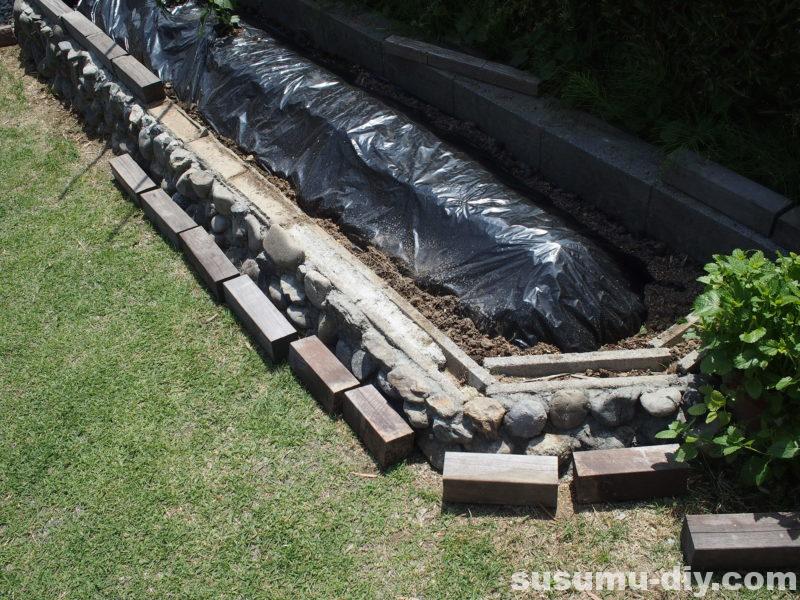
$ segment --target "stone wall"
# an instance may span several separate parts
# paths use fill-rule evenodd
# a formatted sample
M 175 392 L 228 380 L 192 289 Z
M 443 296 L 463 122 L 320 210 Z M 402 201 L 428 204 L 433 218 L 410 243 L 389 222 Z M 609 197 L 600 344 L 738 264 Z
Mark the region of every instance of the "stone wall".
M 367 269 L 326 242 L 324 233 L 309 222 L 294 204 L 289 216 L 258 209 L 253 199 L 238 192 L 142 106 L 91 55 L 69 39 L 58 23 L 46 22 L 28 3 L 18 0 L 15 5 L 15 24 L 25 60 L 50 82 L 54 93 L 83 117 L 89 130 L 108 139 L 115 153 L 129 153 L 193 219 L 209 231 L 233 263 L 260 286 L 303 335 L 317 334 L 360 381 L 374 384 L 415 429 L 418 444 L 434 466 L 441 467 L 444 450 L 557 455 L 566 463 L 573 448 L 607 448 L 654 443 L 654 435 L 677 415 L 688 381 L 675 379 L 666 389 L 632 386 L 615 389 L 565 389 L 539 393 L 486 395 L 456 379 L 445 370 L 447 359 L 440 346 L 387 299 L 390 295 L 364 273 Z
M 0 25 L 10 23 L 12 20 L 12 16 L 13 0 L 0 0 Z

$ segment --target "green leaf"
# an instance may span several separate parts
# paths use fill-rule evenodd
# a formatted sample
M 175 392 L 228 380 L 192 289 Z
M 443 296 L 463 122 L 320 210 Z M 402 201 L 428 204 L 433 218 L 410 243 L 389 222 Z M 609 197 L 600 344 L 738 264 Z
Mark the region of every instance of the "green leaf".
M 775 443 L 769 447 L 768 452 L 771 456 L 781 459 L 790 459 L 795 457 L 800 451 L 796 442 L 792 440 L 783 440 Z
M 794 378 L 787 376 L 780 379 L 775 385 L 775 389 L 780 391 L 785 389 L 794 383 Z
M 742 334 L 739 336 L 740 340 L 746 343 L 754 343 L 761 339 L 766 333 L 766 329 L 764 327 L 760 327 L 756 329 L 747 333 Z
M 708 409 L 705 403 L 697 403 L 689 408 L 687 411 L 688 414 L 694 416 L 698 416 L 702 415 L 706 413 Z
M 658 439 L 674 439 L 678 437 L 678 432 L 672 429 L 668 429 L 659 432 L 654 436 Z
M 744 482 L 750 485 L 761 486 L 767 478 L 769 474 L 769 457 L 754 456 L 746 461 L 741 472 L 741 477 Z
M 756 378 L 746 378 L 745 381 L 745 388 L 747 392 L 753 399 L 758 399 L 761 395 L 763 390 L 763 386 L 760 380 Z
M 739 446 L 726 446 L 722 451 L 723 456 L 728 456 L 733 454 L 740 450 L 742 448 Z

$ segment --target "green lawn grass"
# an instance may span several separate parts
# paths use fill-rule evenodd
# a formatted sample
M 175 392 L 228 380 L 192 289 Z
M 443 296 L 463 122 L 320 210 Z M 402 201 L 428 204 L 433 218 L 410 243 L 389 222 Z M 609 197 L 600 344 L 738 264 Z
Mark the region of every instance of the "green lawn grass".
M 14 598 L 464 598 L 507 597 L 512 572 L 539 569 L 670 569 L 680 560 L 676 540 L 684 504 L 671 502 L 592 508 L 574 515 L 567 507 L 555 520 L 526 508 L 510 511 L 440 505 L 440 479 L 419 457 L 381 475 L 343 422 L 328 418 L 283 365 L 273 367 L 259 355 L 226 308 L 213 302 L 176 251 L 163 241 L 113 184 L 102 145 L 86 139 L 77 123 L 35 78 L 21 74 L 15 49 L 0 50 L 0 472 L 0 596 Z M 704 501 L 693 497 L 688 506 L 699 507 Z

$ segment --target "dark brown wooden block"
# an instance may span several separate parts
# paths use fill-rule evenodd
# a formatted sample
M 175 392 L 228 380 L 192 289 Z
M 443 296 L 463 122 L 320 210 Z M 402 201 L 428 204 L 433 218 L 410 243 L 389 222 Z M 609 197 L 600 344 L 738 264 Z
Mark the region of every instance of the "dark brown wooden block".
M 34 0 L 35 4 L 35 7 L 39 9 L 41 14 L 52 21 L 59 22 L 62 15 L 73 12 L 70 7 L 60 0 Z
M 408 456 L 413 449 L 414 432 L 405 421 L 388 403 L 376 388 L 371 385 L 345 391 L 342 410 L 344 418 L 352 428 L 381 467 L 386 468 Z
M 800 567 L 800 512 L 783 512 L 779 513 L 754 513 L 707 515 L 687 515 L 684 520 L 681 538 L 685 564 L 696 570 L 771 570 Z
M 227 280 L 238 276 L 239 272 L 216 244 L 212 236 L 200 227 L 195 227 L 179 234 L 181 245 L 189 262 L 204 281 L 215 298 L 221 301 L 224 296 L 222 284 Z
M 684 494 L 687 490 L 687 480 L 690 470 L 687 464 L 676 462 L 673 457 L 678 446 L 674 444 L 654 446 L 574 452 L 576 502 L 582 503 L 647 499 Z
M 553 456 L 536 456 L 489 454 L 462 452 L 446 452 L 443 471 L 443 499 L 448 502 L 526 505 L 535 504 L 553 507 L 557 506 L 558 486 L 558 458 Z
M 109 163 L 115 178 L 136 204 L 140 204 L 139 194 L 155 189 L 158 187 L 141 168 L 129 154 L 124 154 L 110 159 Z
M 129 54 L 115 59 L 112 62 L 115 73 L 131 91 L 135 96 L 147 104 L 163 100 L 165 96 L 164 85 L 160 78 Z
M 359 382 L 325 345 L 315 335 L 291 342 L 289 353 L 289 364 L 294 372 L 324 409 L 331 414 L 341 411 L 342 394 L 346 391 L 359 386 Z
M 0 25 L 0 47 L 13 46 L 16 42 L 16 40 L 13 28 L 11 25 Z
M 61 21 L 65 29 L 73 39 L 85 48 L 90 49 L 87 44 L 87 39 L 91 36 L 99 34 L 103 34 L 103 31 L 90 20 L 81 13 L 77 11 L 71 11 L 61 14 Z
M 106 68 L 113 70 L 113 60 L 127 55 L 126 51 L 107 35 L 101 31 L 86 38 L 85 45 L 86 49 L 98 56 Z
M 225 301 L 228 305 L 239 318 L 247 330 L 259 345 L 273 360 L 278 361 L 284 359 L 288 353 L 289 343 L 298 337 L 295 329 L 284 316 L 272 303 L 255 283 L 247 276 L 238 276 L 223 283 Z
M 197 226 L 197 223 L 160 188 L 156 188 L 139 195 L 141 205 L 145 214 L 159 229 L 166 238 L 176 247 L 180 247 L 180 233 Z

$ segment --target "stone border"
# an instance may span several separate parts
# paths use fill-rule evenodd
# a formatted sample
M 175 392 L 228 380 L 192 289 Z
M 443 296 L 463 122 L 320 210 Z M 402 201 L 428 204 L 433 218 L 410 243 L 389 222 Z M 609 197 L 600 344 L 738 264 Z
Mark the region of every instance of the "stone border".
M 317 335 L 362 384 L 373 384 L 416 431 L 417 444 L 435 467 L 440 469 L 446 451 L 565 456 L 574 448 L 592 449 L 652 444 L 656 433 L 678 414 L 683 392 L 692 382 L 678 377 L 624 378 L 609 389 L 610 380 L 573 380 L 559 388 L 541 386 L 526 393 L 504 388 L 476 364 L 472 375 L 486 388 L 484 393 L 456 379 L 447 367 L 465 358 L 463 367 L 471 361 L 456 346 L 439 345 L 446 337 L 423 319 L 412 318 L 417 312 L 265 178 L 169 101 L 145 109 L 103 64 L 100 56 L 78 48 L 58 22 L 49 23 L 24 0 L 16 0 L 14 16 L 23 58 L 51 83 L 54 93 L 84 118 L 88 130 L 109 139 L 115 153 L 130 154 L 172 200 L 206 230 L 239 272 L 250 277 L 304 336 Z
M 589 115 L 560 107 L 553 99 L 535 98 L 475 79 L 475 63 L 465 61 L 457 74 L 438 68 L 452 63 L 430 62 L 418 42 L 406 42 L 404 52 L 392 43 L 401 28 L 378 15 L 320 4 L 312 0 L 239 0 L 240 7 L 266 17 L 317 47 L 366 68 L 413 95 L 455 117 L 472 122 L 503 144 L 515 157 L 563 189 L 573 191 L 625 225 L 631 232 L 649 235 L 698 260 L 705 261 L 714 253 L 727 253 L 737 247 L 775 252 L 783 246 L 800 252 L 800 211 L 785 220 L 781 216 L 792 205 L 788 199 L 716 164 L 686 154 L 669 162 L 659 149 Z
M 567 353 L 548 355 L 524 355 L 504 357 L 492 357 L 484 359 L 483 364 L 491 374 L 515 377 L 528 377 L 535 378 L 561 374 L 581 373 L 591 369 L 605 369 L 619 372 L 641 370 L 664 371 L 673 360 L 671 352 L 664 348 L 644 348 L 640 349 L 598 351 L 594 352 Z

